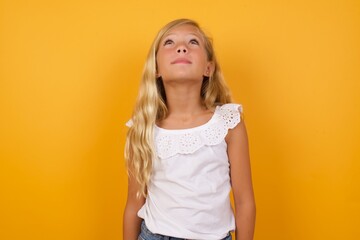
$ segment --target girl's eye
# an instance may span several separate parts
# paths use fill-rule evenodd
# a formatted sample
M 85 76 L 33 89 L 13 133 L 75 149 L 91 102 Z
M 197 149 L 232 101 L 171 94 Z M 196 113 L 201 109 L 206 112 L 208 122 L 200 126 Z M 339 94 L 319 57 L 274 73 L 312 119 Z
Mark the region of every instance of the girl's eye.
M 167 45 L 172 43 L 174 42 L 170 39 L 166 40 L 165 39 L 164 45 Z
M 198 40 L 194 39 L 190 40 L 190 43 L 193 44 L 199 45 L 199 44 Z

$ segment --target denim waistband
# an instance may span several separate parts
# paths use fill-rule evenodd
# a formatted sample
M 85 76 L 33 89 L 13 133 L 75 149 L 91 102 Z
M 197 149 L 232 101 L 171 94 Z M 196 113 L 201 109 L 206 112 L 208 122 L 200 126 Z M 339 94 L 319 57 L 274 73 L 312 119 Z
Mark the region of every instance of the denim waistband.
M 145 221 L 142 221 L 141 226 L 141 232 L 139 236 L 138 235 L 138 240 L 191 240 L 189 239 L 179 238 L 167 236 L 159 234 L 152 233 L 146 226 Z M 220 240 L 232 240 L 232 236 L 229 232 L 228 235 L 224 238 Z

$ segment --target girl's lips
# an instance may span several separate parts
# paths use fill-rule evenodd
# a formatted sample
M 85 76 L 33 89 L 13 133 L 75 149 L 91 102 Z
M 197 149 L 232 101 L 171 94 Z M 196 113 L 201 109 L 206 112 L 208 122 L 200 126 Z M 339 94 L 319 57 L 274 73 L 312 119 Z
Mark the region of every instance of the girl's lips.
M 192 64 L 190 63 L 192 62 L 187 59 L 183 58 L 179 58 L 170 63 L 173 64 Z

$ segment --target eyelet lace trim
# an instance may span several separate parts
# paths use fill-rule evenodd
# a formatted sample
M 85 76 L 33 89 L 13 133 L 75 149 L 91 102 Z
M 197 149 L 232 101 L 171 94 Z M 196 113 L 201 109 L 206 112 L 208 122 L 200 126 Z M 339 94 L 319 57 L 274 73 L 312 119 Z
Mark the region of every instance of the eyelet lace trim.
M 205 128 L 196 129 L 190 132 L 186 131 L 185 133 L 180 131 L 178 132 L 169 130 L 165 131 L 158 130 L 155 134 L 155 142 L 157 154 L 161 159 L 171 157 L 177 154 L 191 154 L 198 150 L 205 145 L 210 146 L 220 144 L 227 134 L 229 129 L 233 129 L 241 120 L 240 115 L 242 111 L 242 106 L 238 104 L 225 104 L 216 108 L 213 118 L 216 120 L 207 123 Z

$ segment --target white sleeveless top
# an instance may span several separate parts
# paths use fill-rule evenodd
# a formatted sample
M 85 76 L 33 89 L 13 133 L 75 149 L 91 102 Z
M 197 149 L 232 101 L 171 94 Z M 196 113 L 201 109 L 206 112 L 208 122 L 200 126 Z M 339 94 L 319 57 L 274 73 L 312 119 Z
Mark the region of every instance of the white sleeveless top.
M 225 104 L 216 108 L 214 114 L 208 122 L 200 126 L 188 129 L 170 130 L 155 126 L 155 145 L 158 158 L 153 161 L 153 170 L 148 189 L 148 195 L 145 203 L 138 213 L 139 217 L 143 218 L 148 229 L 154 233 L 180 238 L 202 240 L 217 240 L 225 238 L 229 231 L 235 230 L 235 223 L 233 211 L 230 204 L 229 193 L 231 189 L 230 179 L 229 164 L 227 153 L 227 145 L 225 140 L 228 130 L 233 128 L 241 121 L 240 114 L 243 106 L 236 104 Z

